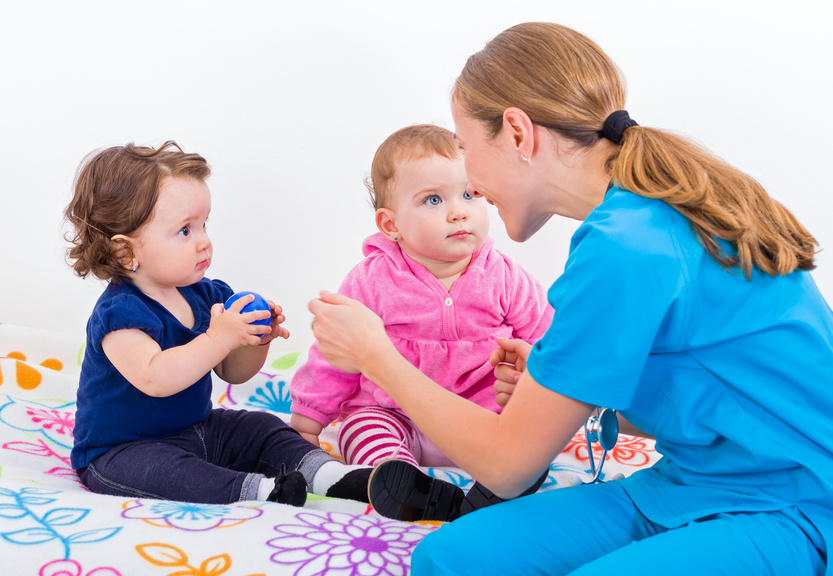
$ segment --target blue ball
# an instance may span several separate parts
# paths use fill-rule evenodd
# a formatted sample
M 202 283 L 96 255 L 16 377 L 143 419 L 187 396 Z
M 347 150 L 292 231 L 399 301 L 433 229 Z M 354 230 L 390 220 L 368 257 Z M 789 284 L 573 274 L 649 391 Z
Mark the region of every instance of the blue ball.
M 256 320 L 250 323 L 255 324 L 269 326 L 271 323 L 271 309 L 267 301 L 263 297 L 256 293 L 247 291 L 243 291 L 234 294 L 225 301 L 224 305 L 227 310 L 238 298 L 251 294 L 255 297 L 253 301 L 242 308 L 241 313 L 263 310 L 270 312 L 270 317 L 260 320 Z M 258 335 L 261 337 L 264 335 Z

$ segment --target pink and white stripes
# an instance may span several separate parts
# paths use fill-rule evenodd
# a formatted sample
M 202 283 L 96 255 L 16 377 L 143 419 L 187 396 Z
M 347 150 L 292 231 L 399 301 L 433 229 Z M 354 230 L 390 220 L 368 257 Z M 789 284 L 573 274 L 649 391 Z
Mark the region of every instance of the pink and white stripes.
M 416 437 L 415 428 L 405 417 L 392 410 L 374 407 L 359 409 L 345 419 L 339 431 L 339 444 L 341 453 L 346 463 L 373 466 L 381 461 L 396 458 L 418 466 L 419 462 L 413 452 L 419 449 L 419 443 Z

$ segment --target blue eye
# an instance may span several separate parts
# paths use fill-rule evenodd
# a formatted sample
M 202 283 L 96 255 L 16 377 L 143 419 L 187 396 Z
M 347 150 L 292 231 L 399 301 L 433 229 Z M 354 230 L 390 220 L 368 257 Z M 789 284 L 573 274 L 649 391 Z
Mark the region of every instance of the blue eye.
M 465 190 L 463 196 L 465 200 L 472 200 L 475 198 L 466 191 Z
M 431 195 L 425 199 L 424 203 L 432 206 L 436 206 L 440 204 L 442 201 L 440 197 L 436 195 Z

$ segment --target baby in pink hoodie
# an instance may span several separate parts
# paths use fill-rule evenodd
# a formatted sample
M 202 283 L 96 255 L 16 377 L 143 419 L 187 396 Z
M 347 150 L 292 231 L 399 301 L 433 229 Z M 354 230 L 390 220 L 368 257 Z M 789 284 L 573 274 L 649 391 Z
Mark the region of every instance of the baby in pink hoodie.
M 461 396 L 497 413 L 501 408 L 495 403 L 494 374 L 488 358 L 497 337 L 518 338 L 531 342 L 543 336 L 554 315 L 541 285 L 523 268 L 493 248 L 494 241 L 488 234 L 488 214 L 485 200 L 470 195 L 462 158 L 451 131 L 432 125 L 416 125 L 399 130 L 386 139 L 375 154 L 368 183 L 379 232 L 363 241 L 364 260 L 349 273 L 338 292 L 362 302 L 382 318 L 391 341 L 405 357 L 434 381 Z M 340 449 L 346 463 L 372 465 L 392 457 L 422 466 L 444 466 L 453 464 L 427 440 L 384 391 L 360 374 L 348 373 L 332 367 L 312 344 L 307 363 L 299 369 L 291 383 L 292 426 L 315 445 L 323 427 L 338 419 L 344 420 L 339 431 Z

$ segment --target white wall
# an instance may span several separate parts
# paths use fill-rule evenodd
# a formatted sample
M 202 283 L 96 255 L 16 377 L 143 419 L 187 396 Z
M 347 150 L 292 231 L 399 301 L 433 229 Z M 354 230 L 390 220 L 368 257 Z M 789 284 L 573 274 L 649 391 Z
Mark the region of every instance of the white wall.
M 828 183 L 833 149 L 833 42 L 829 33 L 833 12 L 829 0 L 784 2 L 716 0 L 678 2 L 628 1 L 419 1 L 228 2 L 147 0 L 132 2 L 78 0 L 5 3 L 0 14 L 0 321 L 80 334 L 102 285 L 76 278 L 63 260 L 62 215 L 78 163 L 93 149 L 132 141 L 153 146 L 169 138 L 207 157 L 215 171 L 209 182 L 215 203 L 210 225 L 216 257 L 209 275 L 227 280 L 234 288 L 255 290 L 285 305 L 289 330 L 309 338 L 308 300 L 322 288 L 334 289 L 360 256 L 360 241 L 375 228 L 362 183 L 377 145 L 393 130 L 417 122 L 434 122 L 452 128 L 448 105 L 449 88 L 468 56 L 501 30 L 524 20 L 550 20 L 572 26 L 598 41 L 622 68 L 629 84 L 629 111 L 641 124 L 672 129 L 694 138 L 758 179 L 808 226 L 824 247 L 815 276 L 828 300 L 833 301 L 833 196 Z M 510 242 L 494 212 L 492 230 L 499 243 L 549 285 L 562 270 L 574 222 L 556 218 L 525 245 Z

